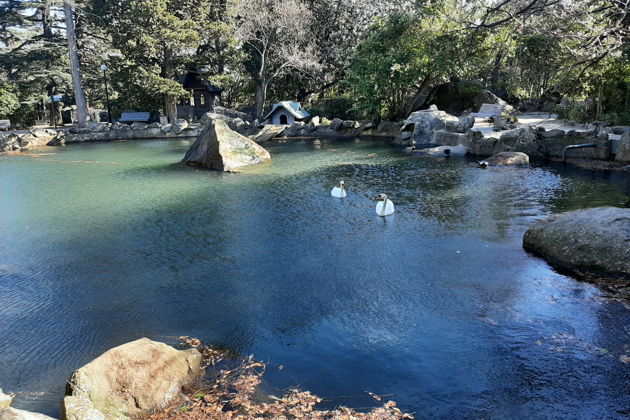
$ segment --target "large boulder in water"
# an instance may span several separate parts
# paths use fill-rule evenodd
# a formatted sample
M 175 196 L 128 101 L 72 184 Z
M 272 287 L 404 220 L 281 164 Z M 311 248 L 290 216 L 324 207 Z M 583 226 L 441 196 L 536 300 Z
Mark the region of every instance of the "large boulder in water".
M 180 395 L 182 387 L 190 383 L 200 373 L 201 353 L 195 349 L 179 351 L 165 344 L 143 338 L 114 348 L 74 372 L 66 388 L 66 396 L 62 402 L 62 419 L 68 420 L 103 419 L 119 420 L 133 418 L 147 411 L 165 407 L 170 400 Z
M 447 122 L 458 122 L 457 117 L 450 115 L 443 111 L 438 110 L 433 104 L 429 109 L 414 112 L 404 121 L 397 143 L 404 144 L 413 144 L 420 145 L 433 144 L 433 131 L 445 129 Z M 411 133 L 410 136 L 404 134 Z
M 182 162 L 190 166 L 196 166 L 228 172 L 236 172 L 237 168 L 271 159 L 269 152 L 248 138 L 236 133 L 228 127 L 227 123 L 221 120 L 212 120 L 199 136 L 196 141 L 187 152 Z
M 581 276 L 597 279 L 621 279 L 630 280 L 630 209 L 625 209 L 613 207 L 601 207 L 568 212 L 552 216 L 537 223 L 528 229 L 524 236 L 523 243 L 524 248 L 542 256 L 554 264 Z

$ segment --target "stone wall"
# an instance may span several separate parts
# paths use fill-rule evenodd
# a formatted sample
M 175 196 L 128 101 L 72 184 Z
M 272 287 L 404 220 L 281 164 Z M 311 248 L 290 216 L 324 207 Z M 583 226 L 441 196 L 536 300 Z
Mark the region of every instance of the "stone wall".
M 201 133 L 202 127 L 198 125 L 189 126 L 185 120 L 179 120 L 172 124 L 164 124 L 154 123 L 150 124 L 136 123 L 129 125 L 118 123 L 93 123 L 85 128 L 61 128 L 57 130 L 49 129 L 33 129 L 26 131 L 0 133 L 0 152 L 19 151 L 36 147 L 88 142 L 131 140 L 154 139 L 195 138 Z
M 161 125 L 158 123 L 147 124 L 139 123 L 128 125 L 116 123 L 99 127 L 80 129 L 72 129 L 59 136 L 56 141 L 50 145 L 90 142 L 122 140 L 159 139 L 164 139 L 197 137 L 201 131 L 199 125 L 190 126 L 182 119 L 183 123 L 177 124 L 169 124 Z

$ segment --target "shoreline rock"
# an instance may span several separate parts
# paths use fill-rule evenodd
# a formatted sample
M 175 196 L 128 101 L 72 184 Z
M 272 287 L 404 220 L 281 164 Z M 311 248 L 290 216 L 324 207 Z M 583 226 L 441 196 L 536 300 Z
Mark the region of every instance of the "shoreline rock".
M 180 396 L 182 387 L 192 382 L 199 375 L 202 358 L 201 354 L 197 349 L 179 350 L 165 344 L 143 338 L 111 349 L 73 373 L 66 387 L 66 397 L 62 400 L 61 413 L 61 420 L 110 420 L 124 420 L 135 417 L 148 411 L 165 407 L 172 400 Z
M 529 157 L 527 154 L 520 152 L 501 152 L 485 160 L 489 166 L 524 166 L 529 165 Z
M 578 276 L 597 281 L 620 280 L 630 281 L 630 209 L 610 207 L 595 208 L 568 212 L 555 215 L 538 222 L 528 229 L 523 238 L 523 246 L 526 250 L 541 256 L 553 264 Z

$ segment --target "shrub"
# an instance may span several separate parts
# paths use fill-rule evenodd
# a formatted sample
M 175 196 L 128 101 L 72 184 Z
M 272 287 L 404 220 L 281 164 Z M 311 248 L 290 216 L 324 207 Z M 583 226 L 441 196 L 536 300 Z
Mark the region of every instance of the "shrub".
M 359 117 L 353 107 L 353 101 L 349 98 L 341 96 L 336 96 L 338 97 L 324 98 L 313 101 L 309 110 L 312 115 L 316 115 L 330 119 L 337 118 L 344 120 L 357 120 Z

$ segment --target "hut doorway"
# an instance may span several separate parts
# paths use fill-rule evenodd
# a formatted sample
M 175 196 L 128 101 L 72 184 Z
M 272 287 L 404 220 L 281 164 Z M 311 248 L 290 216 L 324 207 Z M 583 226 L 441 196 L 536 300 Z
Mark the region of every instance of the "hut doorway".
M 285 115 L 280 115 L 280 124 L 287 125 L 288 123 L 287 116 Z

